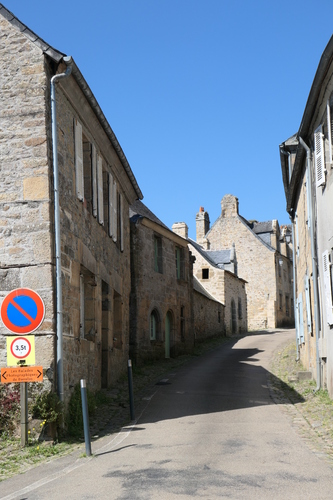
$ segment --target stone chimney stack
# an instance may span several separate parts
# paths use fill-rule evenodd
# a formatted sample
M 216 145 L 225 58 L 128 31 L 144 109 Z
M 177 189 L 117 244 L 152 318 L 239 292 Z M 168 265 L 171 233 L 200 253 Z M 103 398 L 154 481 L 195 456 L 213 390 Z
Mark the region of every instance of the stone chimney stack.
M 222 218 L 236 217 L 239 213 L 239 209 L 238 198 L 232 195 L 229 194 L 224 196 L 221 202 L 221 210 Z
M 185 239 L 188 239 L 188 227 L 186 223 L 184 222 L 177 222 L 172 225 L 172 231 Z
M 210 228 L 210 223 L 209 216 L 208 212 L 204 212 L 204 207 L 200 207 L 199 211 L 196 216 L 196 241 L 199 243 L 203 243 L 205 236 L 209 230 Z
M 272 220 L 272 228 L 273 232 L 271 235 L 271 246 L 277 250 L 279 250 L 278 245 L 280 235 L 280 231 L 278 221 L 276 220 Z

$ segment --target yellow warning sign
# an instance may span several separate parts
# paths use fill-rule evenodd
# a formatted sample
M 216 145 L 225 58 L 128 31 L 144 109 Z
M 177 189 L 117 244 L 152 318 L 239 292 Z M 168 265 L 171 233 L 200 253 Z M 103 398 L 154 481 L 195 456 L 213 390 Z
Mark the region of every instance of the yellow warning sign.
M 35 336 L 11 336 L 7 337 L 7 366 L 26 366 L 35 365 Z

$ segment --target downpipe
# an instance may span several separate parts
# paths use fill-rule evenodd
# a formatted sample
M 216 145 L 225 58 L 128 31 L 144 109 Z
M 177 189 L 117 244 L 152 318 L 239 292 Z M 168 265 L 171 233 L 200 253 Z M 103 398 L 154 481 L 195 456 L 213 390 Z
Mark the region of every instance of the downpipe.
M 64 60 L 67 66 L 66 72 L 55 75 L 51 78 L 51 114 L 52 136 L 53 169 L 54 191 L 54 206 L 55 228 L 55 249 L 56 271 L 56 319 L 57 341 L 57 391 L 60 401 L 64 401 L 63 363 L 63 321 L 62 298 L 61 258 L 61 244 L 60 221 L 59 185 L 58 153 L 57 148 L 57 128 L 56 105 L 55 86 L 58 81 L 67 77 L 71 74 L 73 61 L 71 57 L 65 57 Z

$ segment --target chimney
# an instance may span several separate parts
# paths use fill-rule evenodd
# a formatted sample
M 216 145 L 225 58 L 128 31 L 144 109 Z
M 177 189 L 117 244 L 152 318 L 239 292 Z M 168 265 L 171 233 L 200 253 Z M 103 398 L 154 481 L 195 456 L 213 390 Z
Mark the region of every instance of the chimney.
M 229 194 L 224 196 L 221 202 L 221 212 L 222 218 L 236 217 L 239 213 L 239 209 L 238 198 L 232 195 Z
M 199 211 L 196 216 L 196 241 L 201 244 L 210 228 L 210 223 L 209 216 L 208 212 L 204 212 L 204 207 L 200 207 Z
M 172 225 L 172 231 L 185 239 L 188 239 L 188 227 L 186 223 L 184 222 L 177 222 Z

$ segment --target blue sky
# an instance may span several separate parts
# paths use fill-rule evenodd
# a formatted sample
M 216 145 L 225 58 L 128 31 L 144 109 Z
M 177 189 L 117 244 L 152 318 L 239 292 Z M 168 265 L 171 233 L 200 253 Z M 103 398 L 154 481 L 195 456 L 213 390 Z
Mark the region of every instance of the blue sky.
M 103 0 L 87 1 L 3 0 L 3 4 L 42 38 L 59 50 L 73 57 L 91 88 L 121 145 L 144 195 L 144 203 L 170 228 L 175 221 L 186 221 L 191 237 L 195 238 L 195 216 L 202 205 L 209 213 L 212 224 L 220 214 L 220 202 L 225 193 L 238 196 L 240 212 L 245 218 L 263 221 L 277 218 L 281 224 L 289 223 L 281 175 L 278 146 L 298 130 L 312 82 L 322 53 L 333 32 L 333 1 L 323 0 L 299 0 L 272 2 L 268 0 Z

